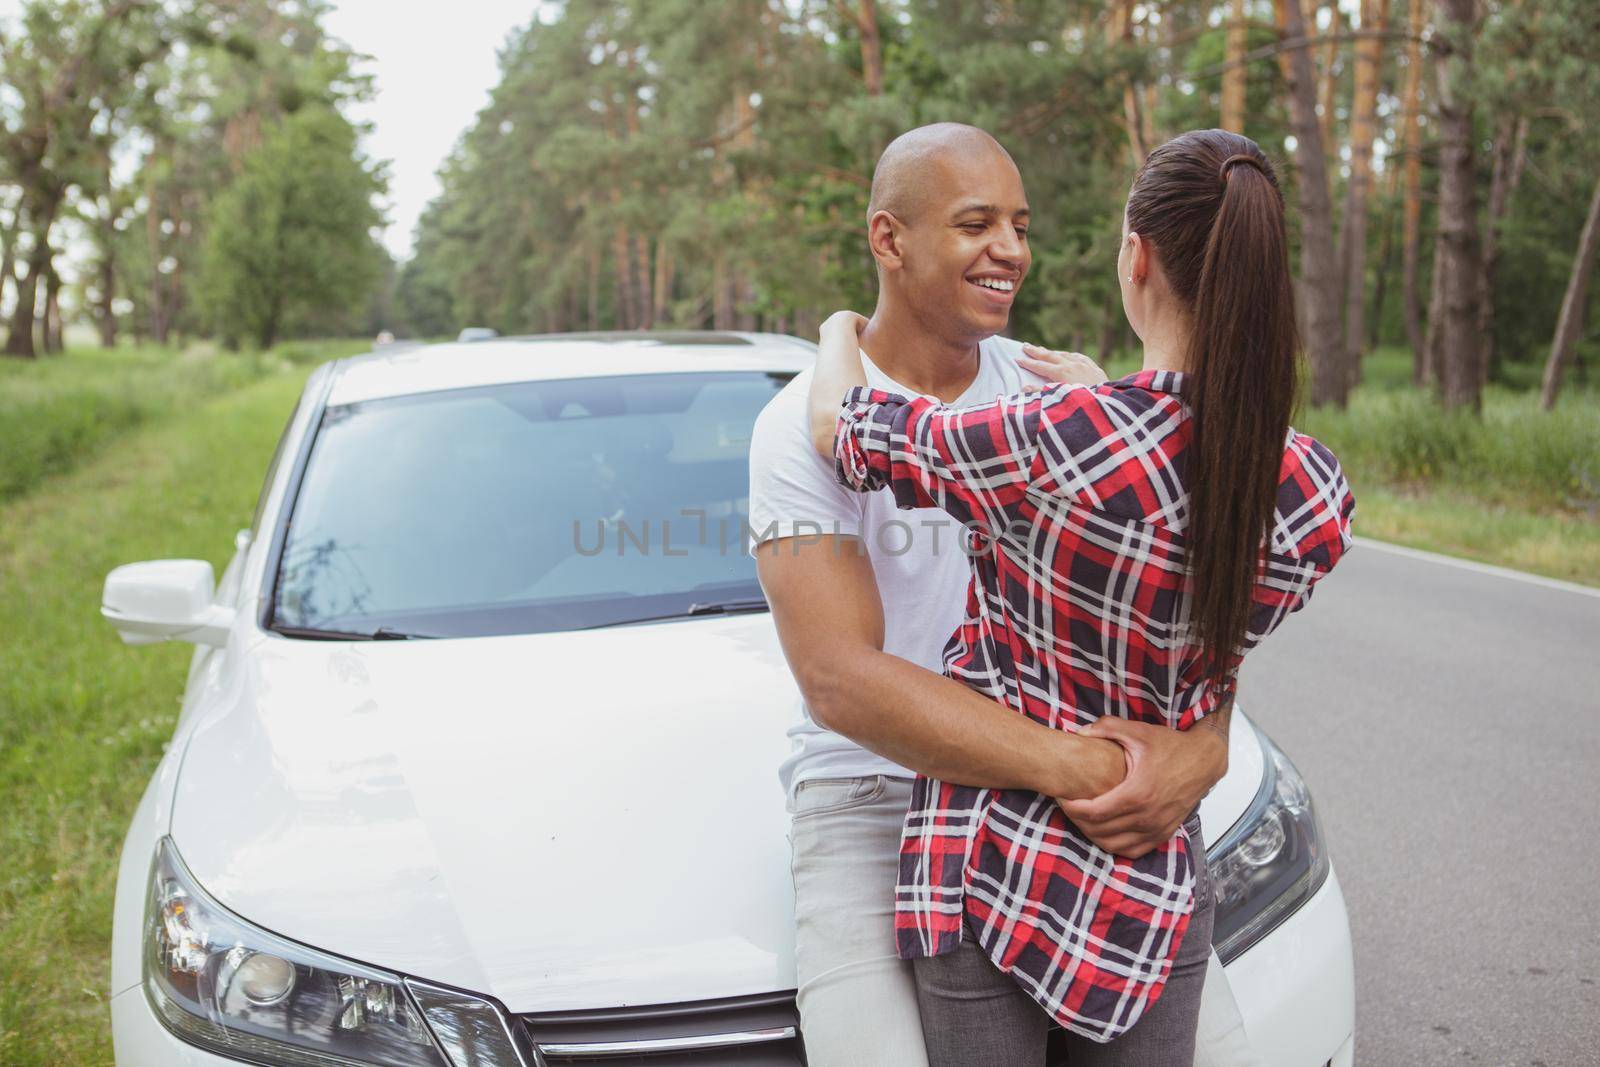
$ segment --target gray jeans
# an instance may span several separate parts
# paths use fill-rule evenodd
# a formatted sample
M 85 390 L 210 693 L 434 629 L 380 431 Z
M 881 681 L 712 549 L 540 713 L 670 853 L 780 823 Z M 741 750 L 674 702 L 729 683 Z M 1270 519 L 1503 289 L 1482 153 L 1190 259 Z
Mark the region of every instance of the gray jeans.
M 963 1067 L 980 1063 L 990 1067 L 1044 1067 L 1051 1019 L 1014 979 L 996 968 L 968 931 L 957 950 L 939 956 L 915 959 L 914 970 L 929 1067 Z M 1197 867 L 1195 908 L 1162 995 L 1127 1033 L 1107 1044 L 1071 1034 L 1065 1035 L 1066 1067 L 1169 1067 L 1194 1063 L 1202 994 L 1210 958 L 1215 901 L 1208 871 L 1202 857 Z M 1201 841 L 1197 816 L 1189 824 L 1192 840 Z

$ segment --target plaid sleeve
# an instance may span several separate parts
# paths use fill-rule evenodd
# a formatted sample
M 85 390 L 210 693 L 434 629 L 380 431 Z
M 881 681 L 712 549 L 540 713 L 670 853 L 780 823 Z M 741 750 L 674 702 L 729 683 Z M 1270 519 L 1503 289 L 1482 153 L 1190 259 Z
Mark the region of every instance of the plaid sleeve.
M 1008 512 L 1022 499 L 1030 481 L 1030 469 L 1038 449 L 1038 429 L 1047 394 L 1007 396 L 983 405 L 953 408 L 926 398 L 911 400 L 891 393 L 859 387 L 846 394 L 835 438 L 836 475 L 842 485 L 862 493 L 888 487 L 900 508 L 941 508 L 962 523 L 985 521 L 994 529 L 1004 526 Z
M 1270 551 L 1265 555 L 1255 588 L 1252 615 L 1248 628 L 1246 648 L 1252 648 L 1291 614 L 1306 606 L 1317 582 L 1334 568 L 1353 542 L 1352 524 L 1355 507 L 1354 496 L 1336 458 L 1325 446 L 1304 434 L 1292 434 L 1285 455 Z
M 1286 454 L 1277 505 L 1277 519 L 1282 535 L 1278 547 L 1324 574 L 1333 568 L 1352 544 L 1352 524 L 1355 506 L 1353 494 L 1337 459 L 1327 447 L 1309 436 L 1297 433 L 1292 435 Z

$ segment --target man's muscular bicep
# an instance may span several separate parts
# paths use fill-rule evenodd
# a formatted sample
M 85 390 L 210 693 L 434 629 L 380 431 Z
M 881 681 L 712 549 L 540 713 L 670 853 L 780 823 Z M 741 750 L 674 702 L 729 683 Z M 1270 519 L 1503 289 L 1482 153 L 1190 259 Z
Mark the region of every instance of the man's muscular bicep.
M 883 612 L 871 563 L 859 538 L 831 535 L 775 539 L 759 545 L 756 552 L 759 579 L 770 605 L 784 654 L 815 719 L 823 726 L 838 696 L 848 689 L 849 670 L 858 656 L 881 651 L 884 638 Z

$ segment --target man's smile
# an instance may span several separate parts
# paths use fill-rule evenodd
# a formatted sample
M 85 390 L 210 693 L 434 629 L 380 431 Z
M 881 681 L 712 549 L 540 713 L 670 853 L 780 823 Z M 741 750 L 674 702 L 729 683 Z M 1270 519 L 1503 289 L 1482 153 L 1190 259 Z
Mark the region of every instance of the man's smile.
M 981 291 L 986 299 L 1002 304 L 1009 305 L 1014 298 L 1015 292 L 1021 281 L 1021 276 L 1014 274 L 985 272 L 967 275 L 964 280 Z

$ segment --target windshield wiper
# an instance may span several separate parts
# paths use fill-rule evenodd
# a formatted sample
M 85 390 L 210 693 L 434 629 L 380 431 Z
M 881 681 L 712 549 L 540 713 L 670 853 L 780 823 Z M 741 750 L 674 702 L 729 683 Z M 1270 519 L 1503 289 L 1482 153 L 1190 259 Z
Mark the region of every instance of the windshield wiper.
M 722 601 L 693 602 L 683 610 L 659 615 L 636 618 L 629 618 L 578 628 L 583 629 L 595 629 L 713 615 L 733 615 L 769 611 L 769 606 L 764 597 L 723 600 Z
M 719 614 L 737 614 L 764 611 L 770 607 L 764 597 L 757 597 L 715 602 L 698 602 L 690 604 L 683 614 L 691 616 Z
M 373 631 L 367 632 L 344 631 L 307 627 L 302 627 L 278 625 L 271 628 L 274 632 L 290 637 L 312 640 L 367 640 L 371 641 L 392 640 L 437 639 L 436 635 L 402 632 L 389 627 L 380 627 Z

